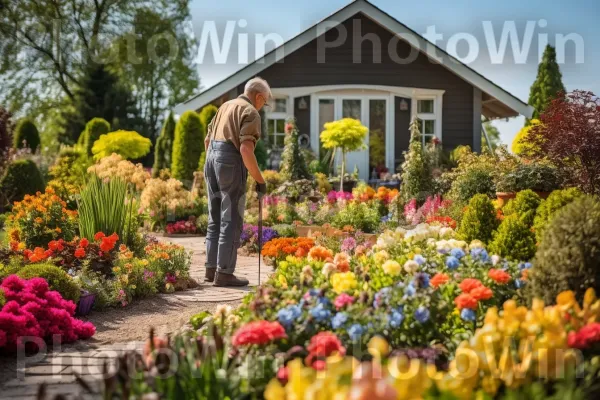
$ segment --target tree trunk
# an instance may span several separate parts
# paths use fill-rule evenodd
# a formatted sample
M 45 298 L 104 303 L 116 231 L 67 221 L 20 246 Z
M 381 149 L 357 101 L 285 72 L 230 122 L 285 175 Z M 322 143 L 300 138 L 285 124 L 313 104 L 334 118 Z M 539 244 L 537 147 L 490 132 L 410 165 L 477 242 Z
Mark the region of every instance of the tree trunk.
M 340 184 L 340 191 L 344 192 L 343 191 L 343 187 L 345 171 L 346 157 L 346 152 L 342 150 L 342 163 L 341 167 Z

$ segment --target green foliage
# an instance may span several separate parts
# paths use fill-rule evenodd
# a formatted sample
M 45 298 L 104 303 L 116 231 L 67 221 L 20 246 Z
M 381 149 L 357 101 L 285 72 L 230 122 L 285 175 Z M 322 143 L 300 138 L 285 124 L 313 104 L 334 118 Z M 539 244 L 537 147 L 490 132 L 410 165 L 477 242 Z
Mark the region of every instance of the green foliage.
M 22 148 L 26 147 L 30 148 L 33 153 L 37 151 L 40 145 L 40 136 L 37 128 L 33 121 L 27 118 L 23 118 L 18 122 L 16 127 L 14 131 L 13 140 L 13 146 L 16 148 Z
M 262 139 L 259 139 L 256 144 L 255 146 L 254 153 L 257 160 L 258 165 L 261 170 L 265 170 L 267 167 L 268 158 L 268 154 L 267 149 L 265 143 Z
M 86 125 L 84 130 L 79 137 L 78 144 L 82 146 L 85 150 L 88 156 L 92 156 L 92 148 L 95 142 L 99 139 L 101 135 L 108 134 L 111 130 L 110 124 L 102 118 L 92 118 Z
M 498 221 L 496 217 L 496 212 L 490 198 L 484 194 L 476 194 L 469 202 L 467 210 L 464 214 L 458 232 L 462 239 L 468 242 L 475 240 L 479 240 L 487 244 L 492 238 L 493 233 L 498 225 Z
M 6 304 L 6 300 L 5 297 L 4 292 L 1 288 L 0 291 L 0 310 Z M 0 268 L 1 270 L 2 266 L 0 263 Z
M 48 182 L 48 186 L 53 188 L 58 196 L 66 200 L 74 194 L 79 192 L 84 185 L 87 179 L 87 169 L 91 164 L 91 160 L 84 151 L 76 148 L 66 148 L 61 151 L 53 166 L 49 169 L 49 174 L 52 180 Z
M 430 193 L 432 176 L 431 175 L 431 169 L 422 147 L 420 130 L 419 129 L 419 120 L 415 118 L 410 124 L 411 137 L 408 151 L 404 155 L 405 160 L 402 166 L 402 195 L 404 200 L 408 201 L 414 198 L 419 202 L 424 201 Z
M 278 233 L 279 237 L 288 237 L 293 238 L 298 236 L 296 230 L 295 226 L 288 224 L 280 224 L 278 225 L 274 225 L 272 228 Z
M 198 233 L 201 234 L 205 235 L 207 233 L 208 225 L 208 215 L 204 214 L 205 215 L 200 215 L 196 220 L 196 225 Z
M 284 179 L 293 181 L 310 178 L 310 174 L 307 167 L 307 163 L 300 149 L 299 138 L 299 132 L 294 120 L 291 119 L 286 122 L 286 134 L 284 144 L 284 149 L 282 155 L 282 161 L 280 167 L 280 172 Z
M 202 126 L 203 141 L 205 139 L 208 131 L 208 127 L 211 122 L 218 111 L 217 107 L 211 104 L 206 106 L 200 111 L 199 115 Z
M 12 120 L 12 114 L 8 110 L 1 106 L 0 107 L 0 164 L 2 164 L 2 153 L 7 149 L 11 147 L 13 143 L 12 138 L 14 128 L 14 124 Z
M 0 283 L 5 278 L 11 275 L 15 274 L 23 267 L 20 261 L 16 263 L 16 260 L 13 260 L 13 261 L 5 265 L 5 264 L 0 263 Z
M 8 166 L 4 174 L 0 179 L 0 208 L 7 207 L 15 201 L 19 201 L 23 199 L 25 195 L 30 194 L 32 195 L 39 191 L 43 192 L 45 188 L 44 180 L 40 171 L 37 166 L 32 160 L 26 159 L 22 159 L 11 162 Z
M 560 174 L 556 167 L 546 162 L 533 162 L 529 163 L 520 163 L 513 169 L 501 175 L 497 182 L 496 189 L 499 192 L 517 192 L 529 189 L 539 192 L 550 192 L 559 188 L 561 183 Z
M 122 130 L 103 135 L 95 142 L 92 148 L 92 152 L 96 161 L 115 153 L 120 155 L 125 159 L 138 159 L 149 153 L 152 144 L 150 140 L 133 131 L 125 131 Z
M 176 125 L 172 159 L 171 171 L 173 178 L 183 181 L 187 188 L 191 186 L 193 179 L 193 174 L 196 170 L 199 164 L 200 157 L 204 149 L 204 143 L 202 139 L 202 125 L 199 115 L 193 111 L 186 111 L 180 118 Z
M 536 193 L 528 189 L 519 192 L 514 199 L 510 200 L 503 210 L 505 216 L 516 215 L 529 229 L 533 226 L 535 215 L 538 208 L 541 202 L 541 198 Z
M 174 137 L 176 124 L 172 112 L 171 112 L 165 121 L 159 137 L 156 142 L 153 171 L 153 177 L 156 178 L 159 176 L 161 170 L 166 169 L 171 167 Z
M 597 198 L 590 196 L 580 196 L 556 212 L 544 233 L 534 259 L 534 266 L 529 275 L 531 280 L 532 295 L 544 299 L 548 304 L 552 303 L 559 293 L 566 290 L 573 290 L 581 303 L 587 287 L 593 287 L 597 293 L 600 288 L 600 226 L 600 203 Z
M 538 119 L 533 119 L 528 122 L 527 126 L 522 127 L 513 140 L 511 147 L 512 152 L 518 155 L 525 157 L 532 157 L 539 152 L 539 146 L 534 143 L 531 139 L 530 135 L 533 134 L 532 128 L 540 125 L 541 121 Z
M 349 225 L 356 229 L 366 233 L 371 233 L 375 231 L 379 225 L 380 219 L 379 210 L 375 207 L 363 202 L 351 202 L 343 208 L 333 217 L 332 226 L 339 228 L 342 228 Z
M 562 75 L 560 71 L 559 66 L 556 60 L 556 51 L 551 45 L 547 45 L 540 63 L 538 67 L 538 71 L 536 79 L 531 87 L 528 102 L 534 109 L 532 119 L 538 119 L 553 99 L 561 92 L 566 92 L 565 88 L 562 82 Z
M 482 130 L 482 141 L 481 143 L 482 149 L 487 148 L 492 150 L 499 146 L 502 142 L 498 128 L 494 126 L 490 121 L 486 121 L 483 125 L 487 134 L 489 140 L 489 144 Z
M 533 226 L 537 241 L 541 241 L 546 228 L 556 213 L 556 212 L 582 195 L 582 192 L 576 188 L 570 188 L 566 189 L 553 191 L 548 197 L 548 198 L 542 201 L 537 210 L 536 213 Z
M 489 245 L 489 252 L 497 254 L 510 260 L 520 260 L 525 261 L 529 260 L 534 256 L 536 248 L 535 243 L 535 236 L 528 225 L 521 220 L 517 214 L 513 214 L 504 218 L 498 229 L 493 235 L 493 239 Z
M 17 275 L 24 279 L 29 279 L 37 277 L 44 278 L 48 283 L 51 290 L 58 291 L 65 299 L 70 300 L 76 303 L 79 299 L 80 295 L 80 288 L 74 280 L 62 269 L 51 264 L 39 263 L 41 264 L 32 264 L 24 267 L 16 273 Z
M 458 176 L 451 186 L 450 191 L 451 195 L 450 196 L 459 202 L 464 204 L 477 194 L 483 194 L 489 197 L 494 197 L 496 190 L 493 173 L 490 169 L 479 167 L 475 167 Z
M 107 182 L 103 181 L 95 175 L 91 175 L 90 179 L 86 187 L 82 191 L 78 200 L 79 224 L 80 236 L 92 241 L 96 232 L 102 232 L 109 235 L 115 232 L 123 243 L 128 244 L 132 241 L 134 235 L 138 227 L 131 223 L 132 219 L 127 216 L 134 212 L 134 201 L 126 202 L 127 195 L 128 191 L 127 184 L 119 178 L 114 178 Z M 126 220 L 130 223 L 125 224 Z

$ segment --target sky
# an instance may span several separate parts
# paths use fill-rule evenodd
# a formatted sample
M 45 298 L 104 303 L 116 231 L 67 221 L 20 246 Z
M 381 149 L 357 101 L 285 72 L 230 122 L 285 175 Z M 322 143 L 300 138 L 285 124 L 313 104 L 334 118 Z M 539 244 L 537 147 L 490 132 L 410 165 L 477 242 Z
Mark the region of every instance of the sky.
M 599 0 L 574 0 L 567 2 L 540 0 L 478 0 L 430 0 L 410 1 L 388 0 L 371 0 L 372 3 L 418 33 L 424 35 L 432 27 L 443 36 L 436 44 L 461 58 L 468 57 L 475 47 L 470 47 L 465 40 L 458 41 L 455 54 L 450 39 L 472 34 L 478 44 L 479 51 L 468 65 L 492 81 L 526 102 L 538 69 L 538 46 L 545 41 L 555 46 L 560 37 L 575 38 L 564 45 L 564 60 L 560 64 L 564 85 L 568 91 L 579 89 L 589 90 L 600 95 L 600 6 Z M 215 63 L 217 57 L 208 46 L 201 59 L 197 56 L 198 70 L 204 88 L 210 87 L 247 64 L 238 62 L 239 49 L 248 47 L 238 40 L 241 34 L 248 34 L 250 51 L 248 61 L 254 58 L 254 34 L 277 34 L 286 41 L 348 4 L 351 0 L 191 0 L 192 27 L 198 39 L 204 30 L 213 22 L 220 38 L 224 38 L 229 23 L 233 38 L 228 58 Z M 519 55 L 519 50 L 514 54 L 509 43 L 503 59 L 496 59 L 490 55 L 489 39 L 492 33 L 497 40 L 493 47 L 498 46 L 503 29 L 509 29 L 513 23 L 519 38 L 519 46 L 530 42 L 530 51 Z M 503 121 L 494 121 L 494 125 L 500 130 L 502 142 L 510 145 L 514 136 L 523 125 L 523 117 Z M 524 40 L 528 32 L 532 40 Z

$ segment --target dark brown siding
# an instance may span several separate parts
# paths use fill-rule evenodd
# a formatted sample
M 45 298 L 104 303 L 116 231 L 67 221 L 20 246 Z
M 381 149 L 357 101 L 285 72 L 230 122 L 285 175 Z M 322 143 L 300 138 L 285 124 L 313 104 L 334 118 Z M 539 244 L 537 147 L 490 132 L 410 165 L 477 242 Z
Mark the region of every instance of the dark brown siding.
M 307 134 L 310 138 L 310 111 L 311 113 L 310 104 L 310 96 L 306 96 L 304 97 L 299 97 L 294 99 L 294 114 L 296 119 L 296 123 L 300 134 Z M 302 98 L 306 103 L 306 109 L 300 109 L 299 104 Z
M 394 167 L 397 168 L 404 160 L 403 152 L 408 150 L 410 139 L 410 134 L 409 130 L 411 110 L 411 98 L 404 98 L 408 106 L 408 110 L 401 110 L 400 105 L 403 99 L 402 97 L 397 97 L 396 95 L 394 105 L 395 119 L 395 142 L 394 140 L 395 150 L 394 152 L 395 156 Z
M 317 38 L 298 50 L 286 56 L 282 62 L 275 64 L 262 71 L 259 75 L 264 78 L 275 88 L 345 84 L 362 84 L 425 88 L 444 90 L 442 116 L 443 120 L 442 133 L 444 147 L 451 148 L 461 144 L 472 145 L 473 125 L 473 87 L 462 79 L 445 68 L 432 62 L 420 52 L 415 60 L 407 64 L 399 64 L 392 60 L 387 50 L 388 44 L 393 37 L 392 33 L 360 13 L 342 24 L 348 33 L 346 40 L 341 46 L 325 49 L 325 63 L 317 63 Z M 360 63 L 353 63 L 353 36 L 360 36 L 353 29 L 353 19 L 360 19 L 362 36 L 372 32 L 380 38 L 383 51 L 377 53 L 381 58 L 381 63 L 373 63 L 374 52 L 372 42 L 368 40 L 361 41 L 362 55 Z M 400 40 L 397 44 L 397 56 L 406 59 L 412 49 L 408 43 Z M 333 29 L 326 33 L 326 41 L 333 42 L 338 36 L 338 31 Z

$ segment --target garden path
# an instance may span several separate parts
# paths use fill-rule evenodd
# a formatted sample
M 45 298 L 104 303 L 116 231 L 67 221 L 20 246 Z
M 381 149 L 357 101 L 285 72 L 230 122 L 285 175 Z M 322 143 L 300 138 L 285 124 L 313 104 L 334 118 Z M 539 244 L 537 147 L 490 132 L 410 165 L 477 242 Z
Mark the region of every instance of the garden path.
M 87 394 L 77 381 L 74 373 L 80 374 L 95 392 L 99 393 L 104 362 L 130 350 L 141 349 L 150 327 L 154 327 L 158 335 L 171 334 L 181 329 L 193 315 L 204 310 L 213 311 L 218 304 L 229 304 L 235 306 L 258 282 L 258 258 L 239 255 L 237 273 L 250 279 L 251 288 L 219 288 L 203 283 L 205 254 L 204 238 L 194 237 L 160 239 L 183 245 L 193 252 L 191 276 L 201 284 L 199 288 L 171 294 L 162 294 L 151 298 L 139 300 L 124 308 L 91 313 L 87 319 L 96 325 L 97 333 L 92 339 L 62 346 L 60 350 L 55 350 L 38 361 L 28 362 L 26 366 L 18 369 L 14 357 L 0 358 L 0 399 L 12 399 L 17 400 L 34 398 L 41 383 L 47 383 L 48 399 L 59 393 L 74 398 L 95 399 L 101 396 Z M 265 265 L 261 271 L 261 281 L 265 281 L 273 269 Z

